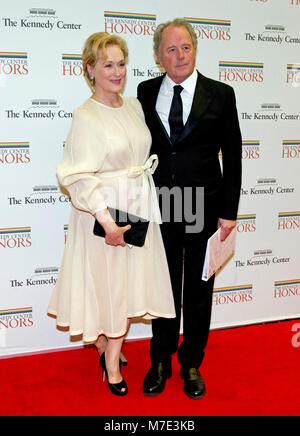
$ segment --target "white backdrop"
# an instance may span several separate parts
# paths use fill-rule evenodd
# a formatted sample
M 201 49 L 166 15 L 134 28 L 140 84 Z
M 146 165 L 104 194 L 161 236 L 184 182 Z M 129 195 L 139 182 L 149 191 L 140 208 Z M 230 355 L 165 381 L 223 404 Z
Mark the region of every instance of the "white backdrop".
M 151 51 L 153 31 L 159 23 L 178 17 L 184 17 L 193 24 L 199 39 L 197 67 L 203 74 L 231 85 L 235 89 L 243 140 L 243 182 L 239 212 L 236 254 L 217 276 L 214 293 L 212 328 L 216 328 L 300 317 L 300 239 L 299 168 L 300 146 L 300 32 L 299 28 L 300 0 L 217 0 L 213 2 L 194 0 L 179 2 L 148 0 L 81 1 L 39 0 L 37 9 L 30 0 L 12 0 L 1 6 L 0 19 L 0 212 L 0 253 L 1 271 L 0 294 L 0 355 L 4 356 L 46 350 L 78 346 L 82 342 L 71 342 L 68 333 L 56 330 L 55 320 L 46 315 L 48 302 L 57 276 L 64 247 L 70 210 L 69 198 L 59 191 L 55 168 L 62 156 L 64 142 L 71 123 L 72 110 L 91 95 L 82 75 L 81 53 L 84 42 L 91 33 L 106 30 L 124 37 L 129 47 L 128 74 L 125 95 L 136 95 L 137 84 L 160 73 Z M 150 324 L 134 323 L 127 338 L 147 337 L 151 335 Z

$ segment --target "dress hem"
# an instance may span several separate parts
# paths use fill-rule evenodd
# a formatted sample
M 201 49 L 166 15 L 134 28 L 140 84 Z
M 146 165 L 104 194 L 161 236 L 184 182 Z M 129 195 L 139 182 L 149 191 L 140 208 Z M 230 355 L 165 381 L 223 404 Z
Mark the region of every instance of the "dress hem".
M 69 331 L 69 336 L 76 336 L 83 335 L 82 341 L 86 343 L 90 343 L 96 341 L 99 336 L 103 334 L 108 337 L 115 338 L 121 337 L 126 335 L 127 329 L 120 333 L 107 333 L 102 330 L 95 336 L 89 338 L 85 337 L 83 329 L 75 331 Z M 129 314 L 128 313 L 127 318 L 137 318 L 144 317 L 150 315 L 151 318 L 146 318 L 149 320 L 157 318 L 175 318 L 175 315 L 169 314 L 156 314 L 153 312 L 146 311 L 142 311 L 133 315 Z M 69 328 L 71 324 L 56 321 L 57 327 Z M 52 310 L 48 310 L 47 314 L 57 317 L 57 312 Z

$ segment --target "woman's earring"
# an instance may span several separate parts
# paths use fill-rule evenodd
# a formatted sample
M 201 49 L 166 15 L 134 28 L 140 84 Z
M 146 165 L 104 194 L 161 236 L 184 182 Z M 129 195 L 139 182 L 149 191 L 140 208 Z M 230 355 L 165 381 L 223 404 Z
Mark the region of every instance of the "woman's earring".
M 90 75 L 89 78 L 90 76 L 90 80 L 94 80 L 95 76 L 94 78 L 94 75 Z

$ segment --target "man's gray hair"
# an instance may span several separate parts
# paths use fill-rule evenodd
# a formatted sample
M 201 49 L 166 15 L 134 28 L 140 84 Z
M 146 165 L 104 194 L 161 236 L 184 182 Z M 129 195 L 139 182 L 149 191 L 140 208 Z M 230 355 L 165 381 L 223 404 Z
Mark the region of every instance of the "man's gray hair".
M 165 29 L 166 28 L 170 26 L 180 27 L 181 26 L 185 27 L 189 33 L 191 37 L 194 48 L 197 49 L 197 44 L 198 42 L 196 34 L 192 26 L 187 20 L 179 18 L 174 19 L 165 23 L 161 23 L 157 28 L 154 34 L 154 52 L 156 53 L 160 53 L 160 50 L 162 38 L 162 34 Z

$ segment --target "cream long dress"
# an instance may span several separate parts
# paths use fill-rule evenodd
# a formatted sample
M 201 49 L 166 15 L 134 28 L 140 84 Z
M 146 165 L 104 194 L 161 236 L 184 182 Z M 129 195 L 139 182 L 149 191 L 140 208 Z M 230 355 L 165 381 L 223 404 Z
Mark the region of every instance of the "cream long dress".
M 151 142 L 150 133 L 145 123 L 141 106 L 137 99 L 132 97 L 123 97 L 123 105 L 119 108 L 108 107 L 90 98 L 81 106 L 75 109 L 71 128 L 66 143 L 63 159 L 56 169 L 60 184 L 70 192 L 72 207 L 65 249 L 59 275 L 48 309 L 49 314 L 56 316 L 58 326 L 69 327 L 70 335 L 83 335 L 83 342 L 93 342 L 101 333 L 111 337 L 118 337 L 126 334 L 127 318 L 142 317 L 149 319 L 157 317 L 175 318 L 174 304 L 166 257 L 159 226 L 160 218 L 156 195 L 151 174 L 156 163 L 155 158 L 148 159 Z M 116 207 L 147 218 L 150 222 L 144 247 L 116 247 L 107 245 L 104 238 L 93 235 L 94 214 L 108 206 Z

